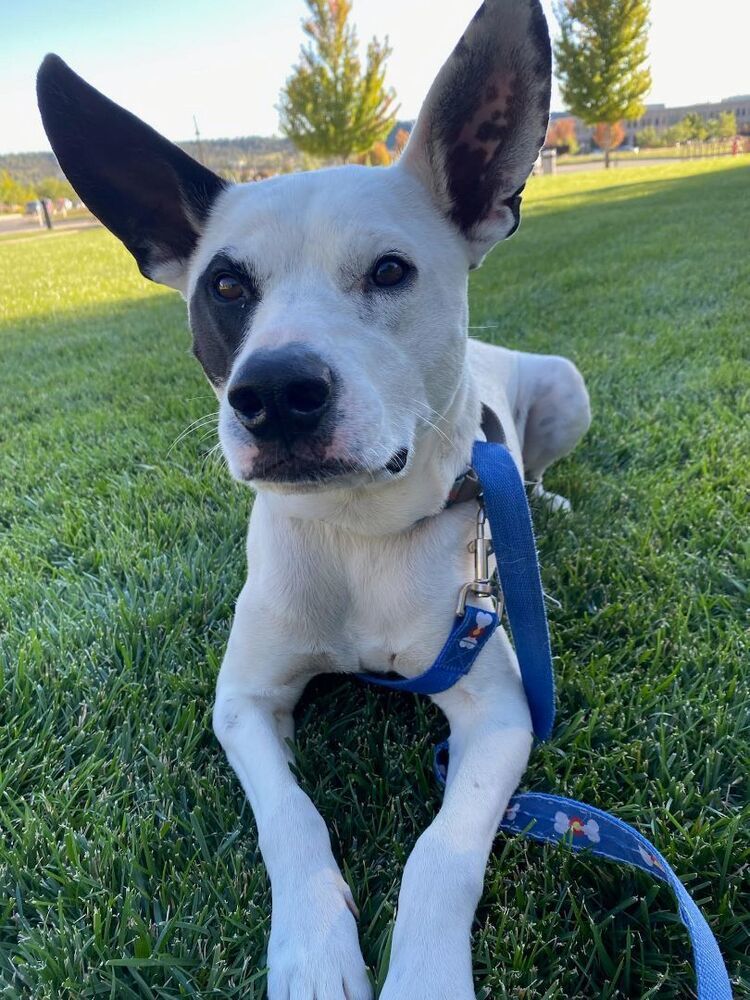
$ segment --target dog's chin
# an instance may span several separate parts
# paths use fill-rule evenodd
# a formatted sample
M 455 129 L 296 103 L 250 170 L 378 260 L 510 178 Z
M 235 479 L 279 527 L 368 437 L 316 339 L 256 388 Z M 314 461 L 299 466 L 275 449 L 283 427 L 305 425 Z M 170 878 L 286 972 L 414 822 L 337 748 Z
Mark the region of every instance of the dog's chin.
M 267 489 L 287 493 L 308 493 L 327 490 L 360 488 L 401 478 L 409 466 L 409 450 L 404 448 L 399 450 L 380 468 L 371 468 L 355 461 L 334 459 L 320 460 L 290 456 L 265 460 L 259 455 L 248 470 L 240 476 L 257 489 Z

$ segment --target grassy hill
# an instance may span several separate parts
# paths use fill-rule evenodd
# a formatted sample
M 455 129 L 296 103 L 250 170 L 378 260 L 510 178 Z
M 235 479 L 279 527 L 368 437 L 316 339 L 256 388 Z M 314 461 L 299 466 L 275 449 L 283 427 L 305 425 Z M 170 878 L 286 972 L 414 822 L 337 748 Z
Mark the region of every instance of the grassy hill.
M 283 138 L 250 136 L 238 138 L 179 142 L 180 146 L 192 156 L 199 159 L 216 172 L 234 179 L 246 179 L 241 175 L 262 171 L 295 170 L 301 163 L 301 158 L 289 141 Z M 0 171 L 7 170 L 20 183 L 31 186 L 48 177 L 64 177 L 53 152 L 26 152 L 0 155 Z
M 219 174 L 235 180 L 249 179 L 257 172 L 279 172 L 299 169 L 303 159 L 288 139 L 280 137 L 247 136 L 243 137 L 220 139 L 189 140 L 177 143 L 181 148 Z M 31 186 L 48 177 L 64 177 L 53 152 L 27 152 L 0 155 L 0 172 L 7 170 L 20 183 Z M 388 136 L 387 145 L 393 150 L 395 135 L 399 129 L 404 128 L 409 131 L 414 123 L 410 121 L 398 121 Z

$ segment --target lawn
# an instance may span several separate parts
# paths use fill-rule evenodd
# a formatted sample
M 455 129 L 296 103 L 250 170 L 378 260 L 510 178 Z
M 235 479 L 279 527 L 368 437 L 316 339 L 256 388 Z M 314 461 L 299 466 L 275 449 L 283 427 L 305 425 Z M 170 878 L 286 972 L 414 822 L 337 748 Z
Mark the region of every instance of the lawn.
M 641 161 L 660 159 L 694 160 L 706 157 L 726 156 L 732 153 L 733 140 L 724 140 L 691 142 L 676 146 L 650 147 L 641 147 L 638 152 L 625 149 L 616 149 L 611 153 L 614 164 L 630 164 L 636 165 Z M 557 161 L 560 164 L 602 163 L 605 155 L 601 152 L 578 154 L 563 154 L 558 156 Z
M 262 998 L 270 896 L 249 809 L 212 733 L 210 715 L 214 682 L 244 571 L 243 536 L 252 495 L 230 481 L 214 452 L 214 400 L 190 351 L 183 306 L 176 295 L 146 283 L 111 235 L 98 230 L 0 244 L 0 350 L 2 354 L 0 520 L 0 996 L 46 998 Z M 579 449 L 550 473 L 547 486 L 573 499 L 570 517 L 535 512 L 546 590 L 561 603 L 550 608 L 559 690 L 558 724 L 552 742 L 535 750 L 523 787 L 568 794 L 613 811 L 656 841 L 702 907 L 728 960 L 737 997 L 750 996 L 750 799 L 750 669 L 748 662 L 750 347 L 750 165 L 710 162 L 543 178 L 530 183 L 522 230 L 471 278 L 474 335 L 517 348 L 568 354 L 584 372 L 592 394 L 594 424 Z M 512 838 L 498 837 L 473 937 L 478 995 L 483 998 L 694 997 L 688 945 L 670 893 L 638 872 Z M 324 815 L 362 913 L 362 948 L 377 982 L 383 982 L 400 875 L 406 855 L 440 802 L 431 774 L 432 745 L 445 731 L 439 713 L 424 700 L 373 691 L 351 681 L 323 678 L 312 686 L 299 710 L 298 774 Z

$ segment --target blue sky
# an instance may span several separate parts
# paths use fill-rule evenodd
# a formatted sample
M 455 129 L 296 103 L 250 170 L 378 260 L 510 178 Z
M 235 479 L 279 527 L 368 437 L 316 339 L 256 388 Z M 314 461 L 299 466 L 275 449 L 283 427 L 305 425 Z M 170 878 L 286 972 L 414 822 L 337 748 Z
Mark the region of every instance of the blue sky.
M 195 114 L 204 137 L 276 133 L 279 125 L 274 105 L 302 41 L 300 22 L 304 12 L 303 0 L 62 0 L 26 0 L 6 10 L 0 42 L 0 152 L 49 148 L 39 121 L 33 94 L 34 73 L 45 51 L 55 51 L 98 88 L 145 119 L 171 139 L 190 138 Z M 650 100 L 680 105 L 750 92 L 750 61 L 746 55 L 750 31 L 750 0 L 652 0 L 651 61 L 654 83 Z M 354 14 L 361 39 L 388 34 L 394 50 L 389 66 L 389 82 L 396 88 L 403 118 L 413 118 L 433 77 L 480 0 L 354 0 Z M 551 0 L 543 0 L 552 25 Z M 559 94 L 553 94 L 553 108 L 561 108 Z

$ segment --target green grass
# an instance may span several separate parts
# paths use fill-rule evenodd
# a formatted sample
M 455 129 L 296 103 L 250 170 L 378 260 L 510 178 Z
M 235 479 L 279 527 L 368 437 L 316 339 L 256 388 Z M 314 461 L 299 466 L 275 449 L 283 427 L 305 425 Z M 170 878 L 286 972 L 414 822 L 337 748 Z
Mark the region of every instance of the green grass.
M 211 426 L 176 440 L 190 422 L 214 410 L 213 396 L 189 353 L 183 306 L 176 296 L 145 283 L 124 251 L 102 230 L 0 245 L 0 348 L 2 352 L 0 526 L 0 996 L 45 998 L 262 997 L 270 896 L 248 807 L 210 729 L 212 691 L 243 572 L 243 535 L 251 500 L 207 453 L 214 442 Z M 549 610 L 558 671 L 559 715 L 554 740 L 535 751 L 523 785 L 573 795 L 613 811 L 655 839 L 705 911 L 730 965 L 737 997 L 750 995 L 748 870 L 750 866 L 748 618 L 748 509 L 750 168 L 715 162 L 538 179 L 530 185 L 522 231 L 472 277 L 472 324 L 488 339 L 524 350 L 564 352 L 579 364 L 591 389 L 595 423 L 580 448 L 548 476 L 548 487 L 572 497 L 571 517 L 535 514 L 547 588 L 562 604 Z M 687 940 L 670 894 L 638 872 L 499 836 L 473 938 L 480 998 L 693 997 Z M 439 805 L 431 773 L 431 747 L 444 730 L 439 714 L 423 701 L 328 678 L 315 682 L 299 710 L 299 776 L 325 816 L 361 910 L 362 948 L 378 982 L 383 982 L 401 867 L 415 839 Z

